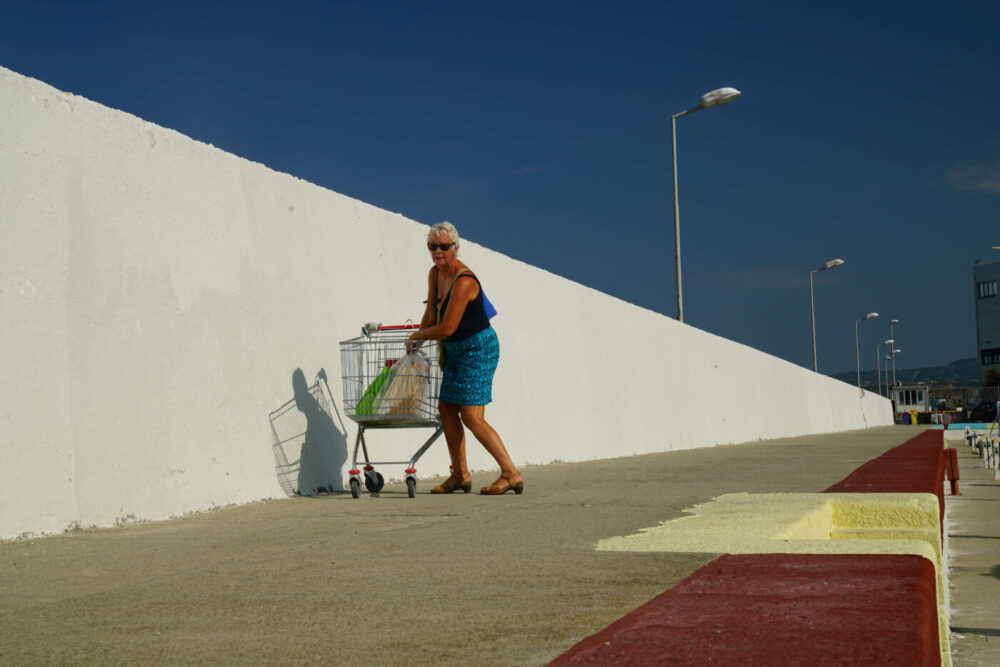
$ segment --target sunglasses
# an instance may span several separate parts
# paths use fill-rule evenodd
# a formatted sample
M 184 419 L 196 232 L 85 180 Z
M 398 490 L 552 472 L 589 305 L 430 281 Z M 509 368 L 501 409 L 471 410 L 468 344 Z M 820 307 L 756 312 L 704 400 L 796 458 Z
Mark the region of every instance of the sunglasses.
M 453 243 L 428 243 L 427 246 L 429 251 L 435 251 L 439 249 L 446 252 L 453 246 L 456 245 Z

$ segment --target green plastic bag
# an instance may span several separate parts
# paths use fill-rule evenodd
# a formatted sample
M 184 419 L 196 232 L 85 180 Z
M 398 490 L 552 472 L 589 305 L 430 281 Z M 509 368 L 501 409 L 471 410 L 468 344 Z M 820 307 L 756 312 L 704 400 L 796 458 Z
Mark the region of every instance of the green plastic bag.
M 391 367 L 386 367 L 374 381 L 367 388 L 356 406 L 356 415 L 372 415 L 376 414 L 376 408 L 380 402 L 381 396 L 385 388 L 389 383 L 394 372 Z

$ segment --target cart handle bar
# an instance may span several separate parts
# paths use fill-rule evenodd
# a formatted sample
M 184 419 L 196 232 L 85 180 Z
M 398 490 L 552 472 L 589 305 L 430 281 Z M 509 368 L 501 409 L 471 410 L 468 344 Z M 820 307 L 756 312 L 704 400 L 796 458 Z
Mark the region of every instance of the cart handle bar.
M 404 330 L 419 329 L 419 325 L 415 324 L 406 324 L 402 325 L 380 325 L 377 327 L 377 331 Z

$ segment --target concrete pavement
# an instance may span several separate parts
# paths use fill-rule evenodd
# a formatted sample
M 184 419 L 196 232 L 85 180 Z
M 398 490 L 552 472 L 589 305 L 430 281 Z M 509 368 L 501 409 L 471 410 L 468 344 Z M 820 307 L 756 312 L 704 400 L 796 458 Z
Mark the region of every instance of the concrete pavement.
M 421 479 L 417 498 L 409 499 L 404 486 L 390 485 L 378 497 L 342 495 L 264 502 L 161 522 L 0 544 L 0 663 L 194 662 L 228 663 L 325 661 L 341 664 L 408 662 L 418 664 L 510 663 L 542 664 L 666 590 L 715 558 L 714 554 L 598 552 L 593 547 L 598 540 L 625 535 L 682 515 L 684 509 L 727 493 L 818 492 L 843 479 L 857 467 L 924 430 L 900 426 L 598 461 L 525 468 L 526 491 L 523 496 L 428 495 L 435 480 Z M 962 626 L 989 631 L 997 623 L 984 618 L 963 617 Z M 960 609 L 966 594 L 952 580 L 953 608 Z M 996 535 L 996 522 L 989 518 L 973 535 Z M 475 487 L 493 481 L 495 472 L 475 473 Z M 956 517 L 949 532 L 963 535 L 962 519 Z M 952 568 L 962 568 L 962 555 L 954 556 Z
M 953 664 L 957 666 L 993 667 L 1000 664 L 1000 483 L 993 474 L 953 431 L 949 446 L 956 448 L 959 454 L 959 496 L 946 496 L 946 542 L 949 565 L 951 648 Z

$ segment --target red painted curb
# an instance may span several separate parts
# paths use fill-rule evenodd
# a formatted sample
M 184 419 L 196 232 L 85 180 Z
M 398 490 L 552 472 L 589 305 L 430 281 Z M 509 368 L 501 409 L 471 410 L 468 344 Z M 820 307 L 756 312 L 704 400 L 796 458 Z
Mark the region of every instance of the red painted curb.
M 691 577 L 556 658 L 551 665 L 748 664 L 795 665 L 939 665 L 940 660 L 934 564 L 918 555 L 832 555 L 754 554 L 723 556 L 695 572 Z
M 828 488 L 825 492 L 885 492 L 890 486 L 896 488 L 907 488 L 909 492 L 931 492 L 943 498 L 941 482 L 944 478 L 945 458 L 943 443 L 943 431 L 928 430 L 859 467 L 843 480 Z

